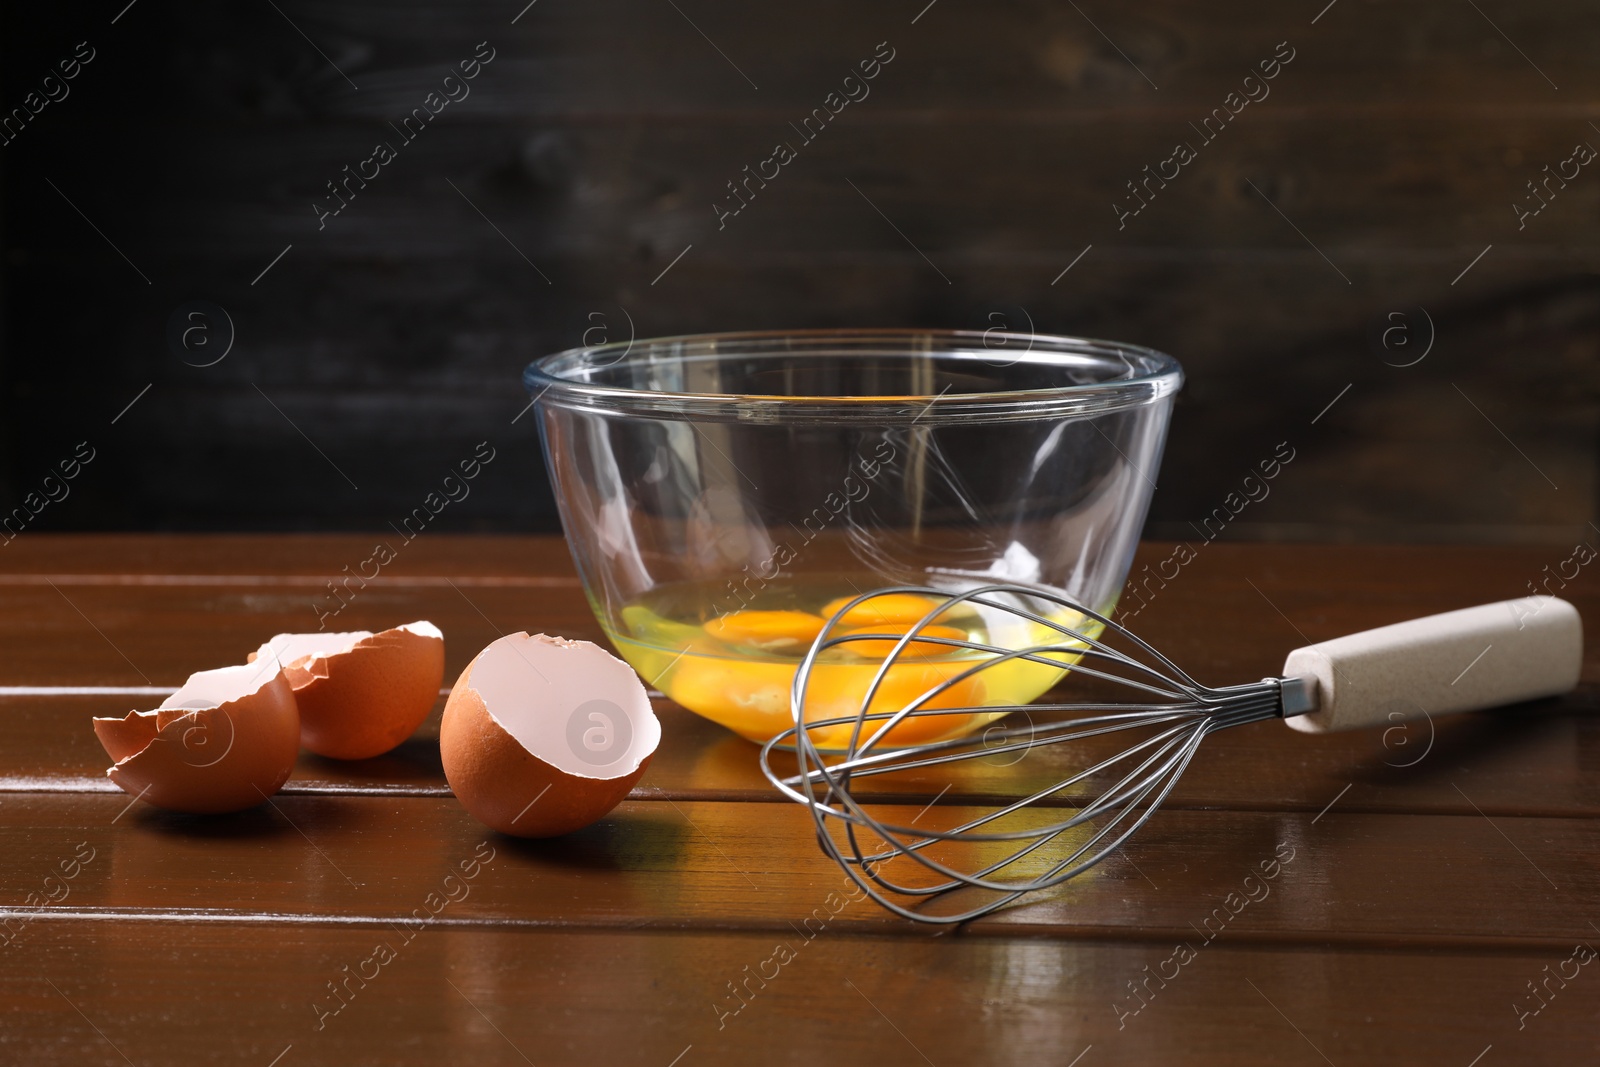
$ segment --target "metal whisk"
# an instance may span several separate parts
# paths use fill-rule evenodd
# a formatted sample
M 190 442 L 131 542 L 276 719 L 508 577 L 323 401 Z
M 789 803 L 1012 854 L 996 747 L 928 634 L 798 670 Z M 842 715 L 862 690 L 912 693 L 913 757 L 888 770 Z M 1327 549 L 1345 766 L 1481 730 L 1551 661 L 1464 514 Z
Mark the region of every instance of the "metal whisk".
M 836 612 L 803 658 L 790 691 L 796 726 L 768 742 L 761 752 L 762 769 L 777 790 L 811 810 L 819 844 L 869 896 L 897 915 L 920 921 L 957 924 L 994 911 L 1029 893 L 1059 885 L 1105 859 L 1144 825 L 1172 791 L 1208 734 L 1277 717 L 1306 732 L 1348 729 L 1486 708 L 1563 693 L 1577 684 L 1582 655 L 1581 621 L 1570 603 L 1548 596 L 1495 603 L 1396 624 L 1296 650 L 1287 657 L 1282 676 L 1219 689 L 1204 686 L 1142 639 L 1093 609 L 1054 591 L 996 583 L 958 593 L 908 586 L 863 593 Z M 909 821 L 868 810 L 852 793 L 858 780 L 982 757 L 1024 756 L 1032 749 L 1123 731 L 1145 731 L 1145 738 L 1042 789 L 945 829 L 916 825 L 933 805 Z M 1132 702 L 1078 701 L 1029 704 L 1027 725 L 992 727 L 980 734 L 893 748 L 896 729 L 926 716 L 948 716 L 953 730 L 970 715 L 1022 710 L 978 704 L 947 706 L 983 691 L 978 681 L 990 672 L 1016 670 L 1031 663 L 1074 686 L 1108 683 L 1134 691 Z M 852 717 L 807 718 L 808 696 L 817 675 L 842 657 L 831 651 L 866 641 L 893 643 Z M 903 594 L 926 598 L 934 605 L 913 625 L 877 634 L 844 624 L 845 616 L 875 598 Z M 884 710 L 880 693 L 897 664 L 939 665 L 938 682 L 901 706 Z M 1017 647 L 952 636 L 946 622 L 977 615 L 989 639 L 1019 631 L 1043 640 Z M 914 906 L 961 888 L 983 891 L 979 902 L 937 913 Z M 773 752 L 793 747 L 797 774 L 775 771 Z M 819 747 L 815 738 L 848 736 L 842 747 Z M 1034 724 L 1031 712 L 1059 713 L 1060 720 Z

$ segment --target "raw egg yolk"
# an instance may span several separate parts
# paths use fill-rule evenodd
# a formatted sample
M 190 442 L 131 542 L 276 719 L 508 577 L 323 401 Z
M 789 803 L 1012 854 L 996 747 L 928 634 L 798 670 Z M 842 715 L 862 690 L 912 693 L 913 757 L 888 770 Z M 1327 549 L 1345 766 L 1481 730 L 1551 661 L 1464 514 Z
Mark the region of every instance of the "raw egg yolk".
M 797 666 L 792 663 L 690 655 L 680 658 L 659 684 L 669 696 L 760 744 L 789 721 L 789 700 Z M 814 662 L 805 699 L 806 721 L 854 717 L 881 665 L 876 662 Z M 891 665 L 876 691 L 869 711 L 891 713 L 901 709 L 924 693 L 974 665 L 974 660 L 920 661 L 908 657 Z M 894 728 L 890 738 L 894 744 L 913 744 L 955 733 L 972 721 L 973 713 L 963 712 L 945 716 L 909 716 Z M 984 707 L 987 686 L 981 673 L 975 673 L 928 701 L 924 708 Z M 853 724 L 849 722 L 811 734 L 820 747 L 840 747 L 846 742 Z M 863 726 L 863 739 L 884 728 L 882 719 Z
M 747 610 L 730 613 L 707 622 L 704 629 L 713 637 L 737 646 L 746 646 L 769 650 L 801 651 L 813 642 L 824 626 L 824 618 L 805 612 L 782 610 Z
M 840 665 L 827 664 L 813 667 L 805 699 L 805 719 L 815 721 L 856 715 L 880 664 Z M 927 692 L 975 665 L 970 659 L 940 663 L 896 663 L 891 665 L 873 696 L 868 713 L 896 713 Z M 886 740 L 895 745 L 918 744 L 958 732 L 972 721 L 972 712 L 962 712 L 950 715 L 910 715 L 894 726 Z M 981 671 L 951 686 L 921 705 L 921 709 L 984 707 L 986 686 Z M 843 747 L 854 725 L 848 722 L 835 727 L 812 732 L 812 741 L 820 747 Z M 863 724 L 863 740 L 882 730 L 887 720 L 875 720 Z
M 938 607 L 940 602 L 930 598 L 912 594 L 890 593 L 872 597 L 854 606 L 837 622 L 842 626 L 861 627 L 892 624 L 914 625 Z M 836 598 L 823 607 L 822 615 L 830 619 L 855 597 Z
M 893 654 L 900 638 L 908 632 L 915 623 L 871 625 L 847 631 L 839 636 L 852 639 L 836 647 L 860 656 L 882 660 Z M 966 632 L 951 626 L 929 624 L 918 631 L 918 637 L 899 650 L 896 659 L 924 659 L 948 655 L 961 650 L 952 646 L 933 641 L 925 641 L 920 638 L 942 638 L 965 641 L 968 636 Z M 871 635 L 872 639 L 864 639 L 864 635 Z

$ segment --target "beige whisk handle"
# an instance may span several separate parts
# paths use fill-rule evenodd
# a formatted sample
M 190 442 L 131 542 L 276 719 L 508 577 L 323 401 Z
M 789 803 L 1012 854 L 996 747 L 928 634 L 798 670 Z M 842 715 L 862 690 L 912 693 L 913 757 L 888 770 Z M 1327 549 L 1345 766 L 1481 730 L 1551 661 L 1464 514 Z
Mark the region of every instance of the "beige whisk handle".
M 1577 685 L 1582 661 L 1582 622 L 1574 606 L 1558 597 L 1536 596 L 1483 605 L 1386 626 L 1294 650 L 1286 659 L 1283 676 L 1305 678 L 1314 692 L 1317 710 L 1285 719 L 1293 728 L 1314 733 L 1390 724 L 1406 719 L 1478 710 L 1569 692 Z

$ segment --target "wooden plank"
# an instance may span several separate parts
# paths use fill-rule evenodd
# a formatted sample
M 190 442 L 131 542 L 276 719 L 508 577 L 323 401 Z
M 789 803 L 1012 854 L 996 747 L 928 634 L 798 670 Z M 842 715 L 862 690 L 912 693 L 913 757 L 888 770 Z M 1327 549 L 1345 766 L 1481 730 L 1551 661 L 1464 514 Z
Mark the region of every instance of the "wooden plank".
M 1547 381 L 1585 381 L 1598 318 L 1594 284 L 1574 283 L 1504 298 L 1434 299 L 1483 246 L 1425 266 L 1387 271 L 1354 297 L 1321 291 L 1314 269 L 1339 282 L 1309 247 L 1300 266 L 1186 266 L 1101 262 L 1091 274 L 1049 285 L 1083 246 L 1029 269 L 999 266 L 993 282 L 939 313 L 946 325 L 970 328 L 1031 317 L 1038 326 L 1145 341 L 1180 355 L 1188 370 L 1151 514 L 1159 537 L 1183 537 L 1283 441 L 1298 451 L 1297 463 L 1241 521 L 1302 537 L 1409 535 L 1411 539 L 1568 540 L 1595 514 L 1597 413 L 1582 403 L 1547 403 Z M 475 280 L 500 295 L 482 299 L 499 382 L 466 365 L 453 395 L 399 386 L 371 390 L 352 372 L 336 393 L 262 381 L 275 403 L 363 488 L 355 492 L 247 382 L 237 378 L 201 389 L 164 377 L 121 425 L 137 427 L 138 442 L 118 436 L 104 442 L 104 468 L 86 470 L 72 498 L 37 518 L 38 532 L 88 522 L 96 515 L 153 515 L 164 507 L 216 526 L 224 513 L 246 515 L 265 528 L 303 522 L 286 502 L 317 490 L 318 508 L 348 524 L 383 529 L 418 505 L 450 465 L 489 436 L 505 457 L 479 478 L 473 496 L 439 516 L 442 528 L 553 515 L 533 444 L 533 415 L 503 428 L 527 403 L 515 379 L 518 356 L 578 343 L 581 324 L 557 332 L 485 266 Z M 893 289 L 897 320 L 918 320 L 929 297 L 915 267 L 841 266 L 837 279 L 797 265 L 766 275 L 732 266 L 700 268 L 691 256 L 678 264 L 689 288 L 731 302 L 727 326 L 770 326 L 774 291 L 803 294 L 813 307 L 826 307 L 839 284 L 863 300 L 829 311 L 826 326 L 877 315 L 866 293 Z M 1381 291 L 1415 294 L 1450 338 L 1451 359 L 1429 358 L 1414 368 L 1387 367 L 1359 330 L 1393 304 Z M 62 439 L 62 427 L 82 426 L 82 401 L 41 399 L 26 419 L 30 435 L 20 469 L 37 479 L 81 439 Z M 414 283 L 382 296 L 346 293 L 373 318 L 437 309 L 431 331 L 444 330 L 450 298 L 466 299 L 473 278 L 424 293 L 442 275 L 424 270 Z M 294 323 L 261 340 L 285 374 L 298 374 L 314 335 L 353 358 L 371 342 L 353 328 Z M 689 307 L 621 296 L 642 336 L 704 326 Z M 191 444 L 194 433 L 229 443 L 229 469 L 263 469 L 262 478 L 210 478 Z M 621 324 L 622 308 L 609 297 L 573 305 Z M 104 394 L 107 420 L 143 386 Z M 1498 247 L 1461 285 L 1505 267 Z M 1244 290 L 1262 307 L 1243 323 L 1235 296 Z M 1273 385 L 1274 403 L 1247 402 L 1264 380 Z M 518 340 L 525 330 L 550 330 L 543 342 Z M 1150 294 L 1150 301 L 1128 302 L 1127 291 Z M 1506 350 L 1527 354 L 1507 369 Z M 1343 490 L 1357 474 L 1363 493 Z M 1426 345 L 1420 318 L 1412 336 Z
M 1585 754 L 1600 750 L 1600 719 L 1593 714 L 1600 690 L 1590 687 L 1570 701 L 1463 718 L 1336 735 L 1304 736 L 1269 723 L 1211 736 L 1165 804 L 1171 809 L 1316 812 L 1348 786 L 1339 808 L 1351 812 L 1560 817 L 1595 817 L 1600 804 Z M 103 774 L 109 762 L 90 728 L 90 718 L 156 705 L 160 696 L 0 697 L 0 718 L 7 742 L 0 754 L 0 792 L 97 792 L 122 795 Z M 645 776 L 631 794 L 637 800 L 714 800 L 784 803 L 759 770 L 757 747 L 667 701 L 655 701 L 664 739 Z M 1131 742 L 1112 737 L 950 765 L 859 781 L 855 793 L 862 799 L 922 806 L 936 798 L 996 804 L 1043 789 Z M 398 749 L 377 759 L 345 762 L 302 753 L 285 794 L 448 796 L 437 745 L 439 709 Z M 1049 800 L 1068 807 L 1083 803 L 1080 794 Z M 1470 791 L 1470 799 L 1450 786 L 1453 781 Z
M 1039 329 L 1140 341 L 1177 354 L 1188 371 L 1151 515 L 1155 536 L 1177 537 L 1285 439 L 1303 459 L 1241 523 L 1265 523 L 1272 536 L 1421 540 L 1566 540 L 1597 513 L 1596 409 L 1581 398 L 1595 365 L 1599 299 L 1581 272 L 1586 252 L 1560 237 L 1519 246 L 1493 234 L 1417 249 L 1407 236 L 1370 249 L 1327 250 L 1356 284 L 1347 287 L 1312 247 L 1121 247 L 1089 231 L 1104 203 L 1077 217 L 1035 226 L 1025 243 L 943 250 L 917 240 L 955 285 L 948 287 L 908 245 L 865 247 L 867 229 L 841 235 L 837 252 L 783 257 L 789 242 L 774 238 L 728 258 L 694 235 L 614 246 L 595 256 L 538 261 L 560 288 L 548 287 L 484 224 L 482 239 L 500 243 L 441 261 L 374 264 L 369 259 L 294 263 L 305 241 L 257 288 L 247 285 L 263 266 L 236 253 L 205 268 L 211 291 L 241 323 L 264 366 L 230 359 L 200 375 L 172 360 L 152 367 L 150 377 L 71 384 L 47 366 L 18 367 L 25 408 L 16 412 L 14 502 L 87 436 L 103 451 L 66 500 L 32 523 L 33 530 L 139 525 L 278 529 L 322 525 L 381 529 L 415 508 L 448 468 L 487 437 L 504 457 L 478 480 L 471 498 L 440 515 L 440 529 L 555 528 L 532 416 L 517 375 L 530 357 L 578 344 L 598 314 L 617 338 L 628 336 L 625 310 L 638 337 L 706 329 L 899 323 L 976 329 L 1031 320 Z M 1413 303 L 1429 309 L 1438 342 L 1416 367 L 1388 367 L 1375 338 L 1391 313 Z M 72 266 L 34 263 L 16 299 L 27 304 L 84 284 L 81 264 L 112 252 L 85 248 Z M 108 320 L 63 324 L 84 344 L 123 321 L 107 310 Z M 422 367 L 374 379 L 358 357 Z M 157 332 L 172 309 L 122 309 Z M 357 492 L 294 430 L 297 425 L 362 488 Z M 153 379 L 156 385 L 113 429 L 107 424 Z M 649 284 L 689 242 L 696 246 L 654 289 Z M 1423 345 L 1429 328 L 1412 312 L 1407 336 Z M 1095 248 L 1057 284 L 1050 285 L 1090 242 Z M 498 219 L 519 246 L 532 231 Z M 1496 246 L 1453 287 L 1449 285 L 1491 242 Z M 242 236 L 236 248 L 284 248 Z M 345 310 L 339 317 L 315 313 L 326 300 Z M 30 344 L 53 344 L 44 323 Z M 475 318 L 464 328 L 456 316 L 470 304 Z M 108 280 L 106 300 L 123 299 Z
M 1592 975 L 1567 946 L 1536 953 L 1317 951 L 1212 945 L 1178 970 L 1167 946 L 955 937 L 887 940 L 823 930 L 807 940 L 800 934 L 495 931 L 427 927 L 410 935 L 393 929 L 40 922 L 9 948 L 0 984 L 0 1028 L 16 1061 L 44 1065 L 92 1062 L 178 1063 L 342 1064 L 541 1063 L 747 1064 L 754 1062 L 1051 1064 L 1142 1063 L 1260 1067 L 1319 1062 L 1469 1063 L 1492 1045 L 1494 1061 L 1536 1065 L 1583 1062 L 1593 1054 Z M 1151 980 L 1144 1008 L 1126 984 L 1144 980 L 1147 968 L 1178 977 Z M 1548 982 L 1538 1014 L 1525 982 Z M 1558 970 L 1580 975 L 1561 985 Z
M 361 91 L 328 66 L 305 62 L 305 50 L 273 12 L 209 12 L 192 20 L 153 15 L 143 28 L 154 39 L 209 42 L 213 63 L 156 67 L 163 78 L 227 118 L 256 117 L 283 103 L 244 92 L 217 92 L 218 71 L 251 72 L 316 117 L 360 113 L 390 118 L 410 110 L 486 37 L 498 51 L 459 107 L 476 115 L 513 116 L 724 113 L 814 106 L 886 38 L 898 48 L 894 62 L 877 78 L 869 107 L 1007 108 L 1071 107 L 1128 109 L 1166 106 L 1169 95 L 1221 100 L 1287 37 L 1299 50 L 1294 64 L 1279 78 L 1332 105 L 1406 100 L 1458 107 L 1536 106 L 1595 93 L 1596 82 L 1582 44 L 1587 9 L 1571 1 L 1490 11 L 1494 23 L 1420 3 L 1368 5 L 1318 16 L 1259 1 L 1201 10 L 1169 0 L 1126 12 L 1104 3 L 1076 10 L 1011 1 L 964 9 L 948 7 L 919 16 L 921 4 L 872 11 L 837 1 L 792 11 L 755 11 L 730 3 L 702 2 L 676 12 L 665 4 L 644 9 L 613 0 L 570 10 L 532 8 L 512 27 L 502 7 L 488 3 L 412 5 L 403 16 L 368 3 L 286 4 L 283 10 L 322 46 Z M 238 72 L 229 80 L 240 89 L 253 84 Z
M 160 695 L 71 694 L 75 686 L 175 686 L 191 671 L 234 662 L 279 628 L 314 627 L 307 603 L 319 590 L 289 583 L 362 543 L 348 538 L 306 538 L 304 553 L 261 554 L 261 539 L 181 538 L 164 544 L 88 539 L 76 576 L 60 562 L 77 538 L 19 538 L 13 563 L 51 564 L 62 587 L 53 591 L 37 573 L 0 576 L 5 663 L 0 685 L 41 687 L 0 697 L 0 716 L 12 741 L 0 755 L 0 790 L 108 790 L 104 758 L 87 720 L 157 703 Z M 1515 710 L 1338 735 L 1304 736 L 1267 723 L 1214 735 L 1177 788 L 1170 806 L 1314 812 L 1347 785 L 1360 784 L 1343 803 L 1351 811 L 1472 814 L 1593 815 L 1600 804 L 1582 755 L 1598 745 L 1593 684 L 1569 698 Z M 1545 551 L 1227 545 L 1199 543 L 1195 560 L 1168 584 L 1155 568 L 1173 546 L 1144 544 L 1124 606 L 1138 631 L 1205 681 L 1218 685 L 1275 673 L 1289 648 L 1421 614 L 1519 594 L 1556 564 Z M 477 553 L 478 540 L 420 538 L 414 571 L 449 571 L 452 559 L 472 558 L 479 575 L 420 574 L 376 583 L 341 616 L 339 625 L 379 627 L 418 617 L 432 618 L 447 631 L 447 685 L 498 629 L 527 626 L 600 641 L 598 627 L 576 589 L 501 585 L 492 567 L 559 570 L 565 546 L 551 538 L 489 542 L 496 550 Z M 663 745 L 636 798 L 777 800 L 755 765 L 755 747 L 667 702 L 656 702 L 666 728 Z M 1108 738 L 1031 752 L 1014 764 L 999 756 L 866 783 L 864 796 L 922 804 L 948 787 L 953 798 L 990 801 L 1035 791 L 1127 742 Z M 437 709 L 412 741 L 387 758 L 353 764 L 303 756 L 288 791 L 439 794 L 447 790 L 437 761 Z M 231 573 L 260 558 L 299 573 L 244 587 Z M 198 584 L 123 584 L 137 578 L 162 583 L 189 557 L 195 560 Z M 1599 610 L 1587 575 L 1565 590 L 1587 614 Z M 116 577 L 93 572 L 118 567 L 147 572 Z M 1470 782 L 1471 802 L 1447 785 Z M 1600 681 L 1600 665 L 1590 661 L 1587 678 Z
M 55 535 L 31 534 L 5 543 L 0 555 L 0 584 L 45 584 L 47 579 L 65 587 L 85 583 L 217 584 L 225 577 L 229 584 L 261 583 L 296 588 L 310 578 L 324 583 L 372 553 L 375 536 L 365 533 L 182 535 L 163 533 L 120 532 Z M 569 587 L 578 581 L 564 538 L 482 534 L 440 538 L 431 534 L 408 541 L 391 531 L 376 534 L 394 549 L 396 558 L 375 581 L 438 585 L 445 577 L 467 588 L 496 578 L 508 586 Z
M 520 124 L 446 123 L 408 144 L 383 123 L 352 123 L 306 129 L 198 129 L 183 127 L 140 135 L 173 146 L 207 140 L 203 175 L 179 197 L 164 186 L 131 190 L 149 206 L 143 216 L 119 220 L 137 246 L 174 260 L 233 258 L 241 248 L 303 243 L 287 266 L 390 257 L 487 261 L 543 287 L 523 256 L 570 285 L 574 274 L 547 265 L 578 258 L 615 264 L 646 248 L 641 289 L 690 241 L 700 255 L 736 258 L 741 265 L 852 253 L 916 256 L 860 195 L 865 195 L 936 262 L 970 275 L 984 260 L 1037 251 L 1080 250 L 1086 241 L 1153 251 L 1201 246 L 1303 256 L 1307 245 L 1271 206 L 1285 213 L 1345 272 L 1363 273 L 1366 260 L 1395 262 L 1414 248 L 1480 249 L 1490 241 L 1540 248 L 1550 260 L 1595 245 L 1600 183 L 1574 181 L 1521 230 L 1511 204 L 1592 131 L 1577 117 L 1323 118 L 1263 109 L 1208 142 L 1181 120 L 1138 116 L 1091 123 L 1026 124 L 987 114 L 938 124 L 939 137 L 926 137 L 926 124 L 889 124 L 844 116 L 809 143 L 773 120 L 655 123 L 619 130 L 571 122 L 543 131 L 561 145 L 561 175 L 531 190 L 505 184 L 500 172 L 525 152 L 528 134 Z M 398 157 L 320 228 L 314 198 L 338 208 L 324 184 L 371 154 L 379 141 L 390 141 Z M 739 208 L 725 184 L 763 160 L 786 138 L 798 155 L 768 184 L 745 191 L 748 206 L 721 226 L 713 203 Z M 77 253 L 76 245 L 49 245 L 56 217 L 42 213 L 15 236 L 48 263 Z M 1197 157 L 1167 183 L 1154 182 L 1136 198 L 1125 186 L 1172 154 L 1185 141 Z
M 1331 797 L 1328 813 L 1159 812 L 1127 851 L 1037 901 L 972 925 L 972 931 L 1050 937 L 1120 937 L 1159 942 L 1198 936 L 1256 943 L 1555 947 L 1590 934 L 1586 919 L 1600 904 L 1600 865 L 1587 819 L 1350 814 Z M 101 917 L 119 923 L 160 922 L 387 923 L 401 920 L 491 836 L 452 800 L 429 797 L 285 796 L 238 816 L 215 819 L 174 816 L 99 794 L 8 794 L 0 808 L 0 842 L 9 863 L 0 874 L 0 918 Z M 840 870 L 816 848 L 810 817 L 796 805 L 627 801 L 602 823 L 564 838 L 532 843 L 493 838 L 498 879 L 439 919 L 468 926 L 784 930 L 846 884 Z M 865 931 L 915 933 L 871 902 L 838 900 L 831 921 Z M 69 896 L 41 909 L 26 902 L 79 846 L 96 857 L 73 879 Z M 925 825 L 952 825 L 975 810 L 939 804 L 925 816 Z M 968 866 L 975 858 L 963 852 L 944 858 Z M 1282 860 L 1265 884 L 1259 872 Z
M 8 369 L 11 427 L 0 497 L 20 499 L 76 440 L 108 438 L 104 465 L 40 525 L 53 528 L 375 526 L 416 505 L 434 464 L 492 433 L 518 451 L 520 474 L 490 482 L 442 523 L 523 529 L 554 520 L 515 375 L 531 355 L 577 343 L 595 313 L 630 312 L 643 335 L 744 326 L 911 322 L 982 328 L 1025 307 L 1038 327 L 1126 338 L 1173 349 L 1193 372 L 1174 442 L 1206 440 L 1204 455 L 1168 469 L 1197 495 L 1157 499 L 1155 520 L 1172 525 L 1229 491 L 1225 475 L 1312 418 L 1348 383 L 1357 388 L 1314 432 L 1324 454 L 1271 521 L 1370 536 L 1383 528 L 1473 538 L 1549 536 L 1595 515 L 1595 414 L 1584 385 L 1594 368 L 1596 182 L 1577 179 L 1522 230 L 1511 205 L 1588 130 L 1581 8 L 1566 0 L 1528 10 L 1458 12 L 1423 4 L 1337 5 L 1316 22 L 1253 2 L 1222 13 L 1167 3 L 1135 13 L 1011 2 L 969 11 L 934 8 L 914 26 L 902 11 L 749 12 L 710 3 L 690 15 L 730 53 L 749 53 L 754 92 L 668 4 L 615 19 L 617 8 L 533 9 L 514 27 L 498 9 L 430 4 L 403 17 L 362 4 L 284 9 L 366 85 L 358 93 L 275 11 L 144 14 L 7 153 L 10 342 L 15 352 L 114 351 L 124 372 L 75 381 L 72 360 L 16 359 Z M 470 99 L 434 124 L 323 230 L 310 206 L 457 51 L 487 37 L 504 47 Z M 904 44 L 902 57 L 724 231 L 710 205 L 880 33 Z M 1296 62 L 1123 231 L 1110 207 L 1283 33 L 1301 48 Z M 151 346 L 175 308 L 198 292 L 225 305 L 239 324 L 239 354 L 202 374 Z M 1413 302 L 1430 308 L 1452 355 L 1403 374 L 1383 364 L 1361 328 Z M 60 41 L 82 39 L 74 13 L 7 28 L 8 65 L 19 71 L 49 66 Z M 1451 388 L 1456 382 L 1562 491 L 1552 491 Z M 159 285 L 152 291 L 46 182 L 48 178 Z M 354 491 L 255 390 L 254 382 L 363 489 Z M 856 185 L 952 280 L 948 286 L 845 181 Z M 93 294 L 68 316 L 42 314 L 63 291 Z M 113 188 L 97 184 L 106 158 L 126 159 Z M 153 392 L 112 429 L 110 421 L 152 382 Z M 1091 243 L 1094 251 L 1054 287 L 1050 282 Z M 691 243 L 696 247 L 657 287 L 650 284 Z M 1554 403 L 1546 382 L 1574 384 Z M 1152 90 L 1117 47 L 1164 89 Z M 161 161 L 186 160 L 180 180 Z
M 0 696 L 0 719 L 7 739 L 0 761 L 0 792 L 41 791 L 123 793 L 104 776 L 110 761 L 91 730 L 93 716 L 122 716 L 130 710 L 154 708 L 163 698 L 158 694 L 129 694 L 83 696 Z M 438 726 L 443 698 L 416 735 L 386 755 L 363 761 L 338 761 L 302 752 L 288 790 L 292 792 L 427 795 L 449 795 L 438 751 Z
M 0 653 L 0 675 L 23 685 L 178 685 L 192 672 L 240 662 L 277 632 L 316 632 L 323 620 L 329 629 L 381 629 L 428 617 L 446 633 L 446 685 L 450 684 L 476 653 L 502 634 L 522 629 L 547 630 L 577 639 L 604 640 L 598 625 L 581 596 L 569 586 L 475 585 L 376 583 L 354 588 L 343 601 L 327 589 L 328 577 L 319 586 L 189 585 L 0 586 L 0 602 L 8 613 L 0 634 L 30 632 L 31 640 L 6 643 Z
M 1600 596 L 1592 574 L 1569 567 L 1570 583 L 1561 577 L 1569 549 L 1379 548 L 1229 545 L 1196 537 L 1189 543 L 1194 562 L 1175 569 L 1161 565 L 1176 549 L 1159 541 L 1143 545 L 1122 601 L 1121 617 L 1138 620 L 1133 629 L 1202 680 L 1219 686 L 1278 672 L 1286 652 L 1297 646 L 1421 615 L 1540 591 L 1568 596 L 1587 614 L 1600 613 Z M 0 685 L 177 684 L 192 671 L 237 662 L 274 633 L 317 630 L 318 611 L 342 602 L 328 593 L 326 583 L 343 574 L 329 567 L 320 587 L 232 585 L 225 578 L 214 585 L 51 584 L 22 576 L 0 585 Z M 555 587 L 379 580 L 353 591 L 343 611 L 329 618 L 330 627 L 382 628 L 417 618 L 431 618 L 447 632 L 447 682 L 479 649 L 504 632 L 529 627 L 595 641 L 603 637 L 580 591 L 568 583 Z M 1600 652 L 1589 652 L 1585 677 L 1600 682 Z M 441 543 L 440 552 L 471 551 L 472 540 Z

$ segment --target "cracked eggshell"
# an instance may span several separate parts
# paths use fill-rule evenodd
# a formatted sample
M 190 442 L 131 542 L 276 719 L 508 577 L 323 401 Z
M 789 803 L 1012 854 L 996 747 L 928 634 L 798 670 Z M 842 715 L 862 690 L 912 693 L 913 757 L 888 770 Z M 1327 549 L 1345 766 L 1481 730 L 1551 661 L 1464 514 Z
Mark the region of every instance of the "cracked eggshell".
M 115 764 L 106 773 L 124 791 L 155 806 L 175 811 L 204 814 L 235 812 L 259 805 L 280 789 L 292 771 L 299 749 L 300 720 L 291 684 L 273 664 L 236 666 L 195 673 L 154 711 L 132 711 L 122 718 L 94 718 L 93 725 L 98 739 Z
M 629 665 L 589 642 L 515 632 L 488 645 L 466 668 L 448 697 L 439 734 L 444 771 L 454 793 L 472 815 L 498 832 L 524 837 L 547 837 L 571 832 L 595 822 L 614 808 L 642 776 L 659 742 L 661 730 L 642 683 Z
M 277 635 L 250 656 L 251 661 L 270 656 L 276 658 L 294 692 L 300 711 L 302 746 L 318 755 L 345 760 L 365 759 L 388 752 L 413 735 L 436 703 L 444 672 L 443 634 L 430 622 L 418 621 L 375 634 L 367 631 Z

